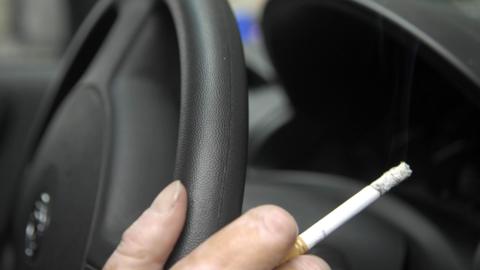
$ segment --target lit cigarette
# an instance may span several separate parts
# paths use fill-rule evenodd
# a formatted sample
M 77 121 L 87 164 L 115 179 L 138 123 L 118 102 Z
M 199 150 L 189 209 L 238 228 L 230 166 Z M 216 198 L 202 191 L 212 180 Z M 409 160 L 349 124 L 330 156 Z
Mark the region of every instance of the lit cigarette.
M 332 232 L 375 201 L 381 196 L 387 192 L 392 188 L 410 176 L 413 173 L 408 164 L 402 162 L 397 166 L 392 168 L 386 172 L 380 177 L 364 188 L 317 222 L 298 236 L 293 248 L 289 251 L 288 255 L 284 258 L 283 263 L 295 257 L 303 254 L 320 242 Z

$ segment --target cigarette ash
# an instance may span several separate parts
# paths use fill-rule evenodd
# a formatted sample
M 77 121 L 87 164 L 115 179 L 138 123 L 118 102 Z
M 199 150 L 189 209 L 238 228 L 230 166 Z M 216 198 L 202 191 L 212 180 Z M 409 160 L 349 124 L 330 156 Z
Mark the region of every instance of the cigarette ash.
M 392 188 L 407 178 L 412 174 L 412 170 L 410 169 L 409 165 L 402 161 L 398 166 L 392 168 L 386 172 L 378 179 L 369 185 L 378 191 L 379 191 L 382 195 L 387 192 Z

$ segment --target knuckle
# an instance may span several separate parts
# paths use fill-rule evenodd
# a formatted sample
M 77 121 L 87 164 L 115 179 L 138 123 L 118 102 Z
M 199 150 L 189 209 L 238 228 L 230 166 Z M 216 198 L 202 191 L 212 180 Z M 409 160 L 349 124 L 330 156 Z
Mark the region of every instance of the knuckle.
M 265 205 L 253 210 L 258 218 L 258 220 L 262 220 L 262 228 L 266 229 L 270 234 L 282 236 L 289 239 L 294 239 L 296 236 L 298 231 L 296 223 L 293 217 L 285 210 L 277 206 L 271 205 Z
M 135 228 L 128 228 L 122 235 L 121 241 L 116 250 L 115 253 L 122 257 L 129 257 L 129 258 L 141 260 L 146 258 L 149 252 L 145 248 L 142 242 L 141 236 Z

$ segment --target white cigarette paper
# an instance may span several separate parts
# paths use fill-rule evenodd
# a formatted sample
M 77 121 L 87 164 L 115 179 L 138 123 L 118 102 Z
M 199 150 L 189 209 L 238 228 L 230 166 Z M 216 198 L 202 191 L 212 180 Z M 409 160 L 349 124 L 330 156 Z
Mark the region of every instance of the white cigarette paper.
M 407 178 L 413 173 L 409 166 L 405 162 L 401 162 L 399 165 L 387 171 L 379 178 L 364 188 L 335 209 L 298 236 L 305 242 L 305 243 L 309 250 L 310 249 L 343 224 L 368 206 L 375 201 L 382 195 Z

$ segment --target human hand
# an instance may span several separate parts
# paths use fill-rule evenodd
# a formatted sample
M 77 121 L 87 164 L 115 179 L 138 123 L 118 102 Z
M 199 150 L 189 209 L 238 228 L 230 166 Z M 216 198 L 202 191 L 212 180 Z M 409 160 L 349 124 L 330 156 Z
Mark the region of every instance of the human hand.
M 267 205 L 252 209 L 213 235 L 188 255 L 175 264 L 172 269 L 176 270 L 191 269 L 238 269 L 293 270 L 297 269 L 314 270 L 326 270 L 330 269 L 322 259 L 309 255 L 303 255 L 295 258 L 282 265 L 278 265 L 292 246 L 298 233 L 296 224 L 292 216 L 282 209 L 275 206 Z M 184 224 L 187 207 L 187 193 L 180 181 L 175 181 L 165 188 L 157 197 L 149 208 L 124 232 L 121 242 L 109 259 L 103 269 L 108 270 L 132 269 L 139 270 L 157 270 L 164 269 L 165 264 L 180 234 Z

